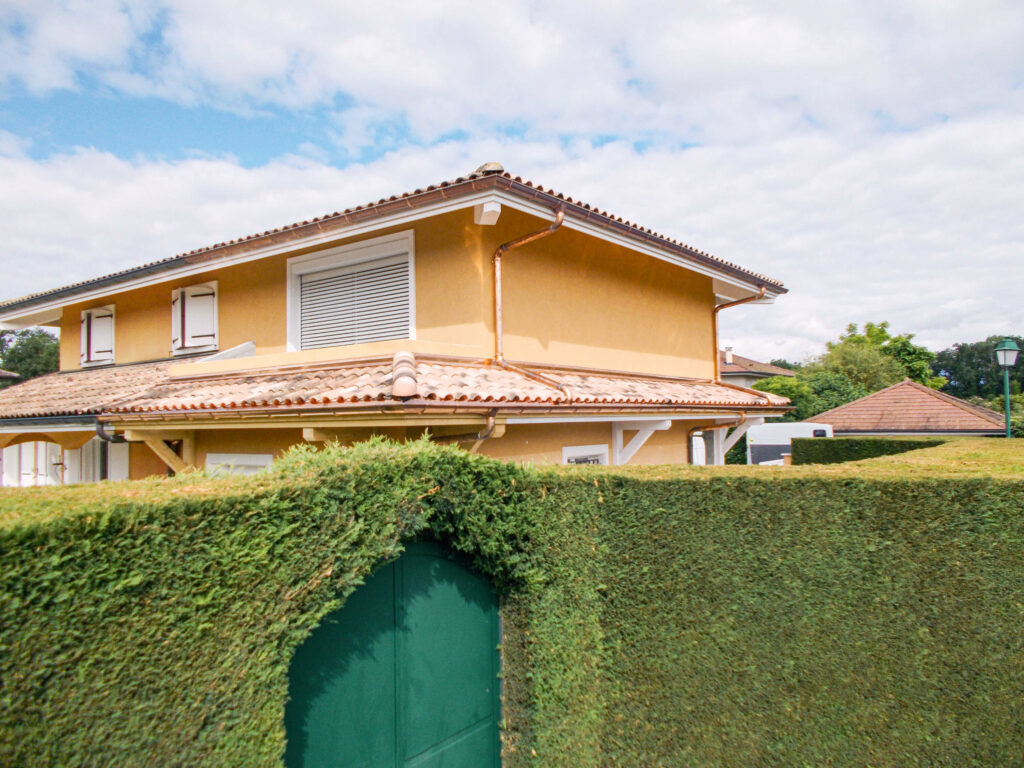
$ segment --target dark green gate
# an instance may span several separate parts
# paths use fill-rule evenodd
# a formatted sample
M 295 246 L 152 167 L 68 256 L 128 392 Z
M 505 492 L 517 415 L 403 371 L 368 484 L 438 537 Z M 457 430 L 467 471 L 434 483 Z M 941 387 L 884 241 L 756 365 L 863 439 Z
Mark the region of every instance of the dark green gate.
M 397 561 L 379 569 L 349 598 L 344 607 L 327 618 L 297 651 L 290 670 L 290 699 L 284 715 L 288 742 L 285 761 L 288 768 L 497 768 L 501 765 L 498 725 L 500 715 L 497 599 L 487 583 L 432 544 L 415 543 Z

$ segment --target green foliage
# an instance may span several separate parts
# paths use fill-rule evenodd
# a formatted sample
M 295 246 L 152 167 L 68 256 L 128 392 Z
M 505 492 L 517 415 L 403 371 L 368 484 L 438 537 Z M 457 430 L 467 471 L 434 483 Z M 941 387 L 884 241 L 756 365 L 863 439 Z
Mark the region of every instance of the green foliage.
M 1018 474 L 995 480 L 976 459 L 967 475 L 947 477 L 952 461 L 879 470 L 872 461 L 851 469 L 645 468 L 613 475 L 598 468 L 535 471 L 421 443 L 403 446 L 377 441 L 346 449 L 297 448 L 261 477 L 220 479 L 191 474 L 146 482 L 0 492 L 0 765 L 281 766 L 288 663 L 294 648 L 379 564 L 396 556 L 410 538 L 429 537 L 465 554 L 503 591 L 505 765 L 511 767 L 810 765 L 1012 765 L 1024 751 L 1020 681 L 1024 482 Z M 972 442 L 998 451 L 1009 466 L 1017 452 L 1004 441 Z
M 938 354 L 932 366 L 934 373 L 949 379 L 943 391 L 960 398 L 980 397 L 987 399 L 1002 395 L 1004 389 L 1003 370 L 997 363 L 994 351 L 996 344 L 1004 338 L 1011 338 L 1024 351 L 1024 337 L 1011 335 L 1007 336 L 997 335 L 978 342 L 956 344 Z M 1011 394 L 1021 393 L 1024 389 L 1024 353 L 1018 357 L 1016 365 L 1010 369 Z
M 1013 437 L 1024 437 L 1024 392 L 1010 395 L 1010 411 L 1011 433 Z M 986 407 L 1000 414 L 1005 414 L 1005 395 L 1001 395 L 986 399 L 975 397 L 968 398 L 969 402 Z
M 898 361 L 884 353 L 880 348 L 867 344 L 846 341 L 838 344 L 830 344 L 828 351 L 804 369 L 812 371 L 841 373 L 852 382 L 863 388 L 868 393 L 893 385 L 906 377 L 906 371 Z
M 770 364 L 778 367 L 796 371 L 802 367 L 802 363 L 797 363 L 781 358 L 771 359 Z
M 863 384 L 871 391 L 883 388 L 906 378 L 936 389 L 942 388 L 946 382 L 944 378 L 933 374 L 931 366 L 937 355 L 926 348 L 912 343 L 913 334 L 892 335 L 889 330 L 889 321 L 877 323 L 866 322 L 862 333 L 856 324 L 849 324 L 845 334 L 841 334 L 838 342 L 828 342 L 825 359 L 830 358 L 834 352 L 841 352 L 839 361 L 835 361 L 831 366 L 842 369 L 853 379 Z M 895 362 L 898 369 L 879 361 L 865 350 L 874 350 Z
M 780 420 L 785 421 L 802 421 L 866 395 L 869 391 L 863 386 L 853 381 L 842 371 L 809 366 L 803 369 L 794 377 L 774 377 L 757 382 L 753 385 L 755 389 L 775 393 L 789 398 L 794 409 Z
M 793 464 L 833 464 L 897 454 L 918 449 L 933 447 L 946 441 L 935 438 L 920 439 L 867 437 L 842 437 L 829 439 L 813 438 L 794 438 L 791 442 Z
M 32 328 L 18 331 L 0 331 L 0 368 L 17 373 L 25 380 L 58 370 L 59 364 L 59 341 L 56 336 L 40 328 Z

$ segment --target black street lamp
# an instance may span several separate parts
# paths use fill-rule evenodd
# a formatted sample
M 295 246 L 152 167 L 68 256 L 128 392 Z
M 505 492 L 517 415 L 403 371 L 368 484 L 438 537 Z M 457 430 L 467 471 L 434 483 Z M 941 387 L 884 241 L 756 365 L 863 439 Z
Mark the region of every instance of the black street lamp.
M 1006 437 L 1010 439 L 1011 433 L 1010 393 L 1009 378 L 1009 369 L 1015 365 L 1020 350 L 1015 342 L 1009 338 L 1005 338 L 995 346 L 995 352 L 998 364 L 1003 367 L 1004 381 L 1005 414 L 1006 430 Z

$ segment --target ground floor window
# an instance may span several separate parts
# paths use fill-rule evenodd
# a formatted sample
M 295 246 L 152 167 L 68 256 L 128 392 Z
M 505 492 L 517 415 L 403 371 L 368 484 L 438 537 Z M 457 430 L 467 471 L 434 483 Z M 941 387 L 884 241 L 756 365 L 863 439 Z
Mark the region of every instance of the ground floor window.
M 595 444 L 597 445 L 573 446 L 567 446 L 562 448 L 562 458 L 563 464 L 586 464 L 607 465 L 609 462 L 609 448 L 607 444 Z
M 209 453 L 206 457 L 206 469 L 216 474 L 228 473 L 233 474 L 252 475 L 264 470 L 272 463 L 274 457 L 270 454 L 247 454 Z

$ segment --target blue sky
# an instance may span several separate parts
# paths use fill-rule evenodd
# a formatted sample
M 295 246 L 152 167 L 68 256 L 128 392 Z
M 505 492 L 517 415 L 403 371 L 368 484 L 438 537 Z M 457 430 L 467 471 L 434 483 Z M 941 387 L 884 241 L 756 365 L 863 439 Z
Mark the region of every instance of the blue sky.
M 1000 333 L 1024 333 L 1021 200 L 1024 186 L 1024 6 L 1001 0 L 957 4 L 920 0 L 847 4 L 800 1 L 491 3 L 442 0 L 429 4 L 249 3 L 243 8 L 227 0 L 7 0 L 0 8 L 0 224 L 5 232 L 4 299 L 85 278 L 450 178 L 495 159 L 514 172 L 785 282 L 792 292 L 773 306 L 733 309 L 723 316 L 722 342 L 752 357 L 805 357 L 852 322 L 887 320 L 935 349 Z

